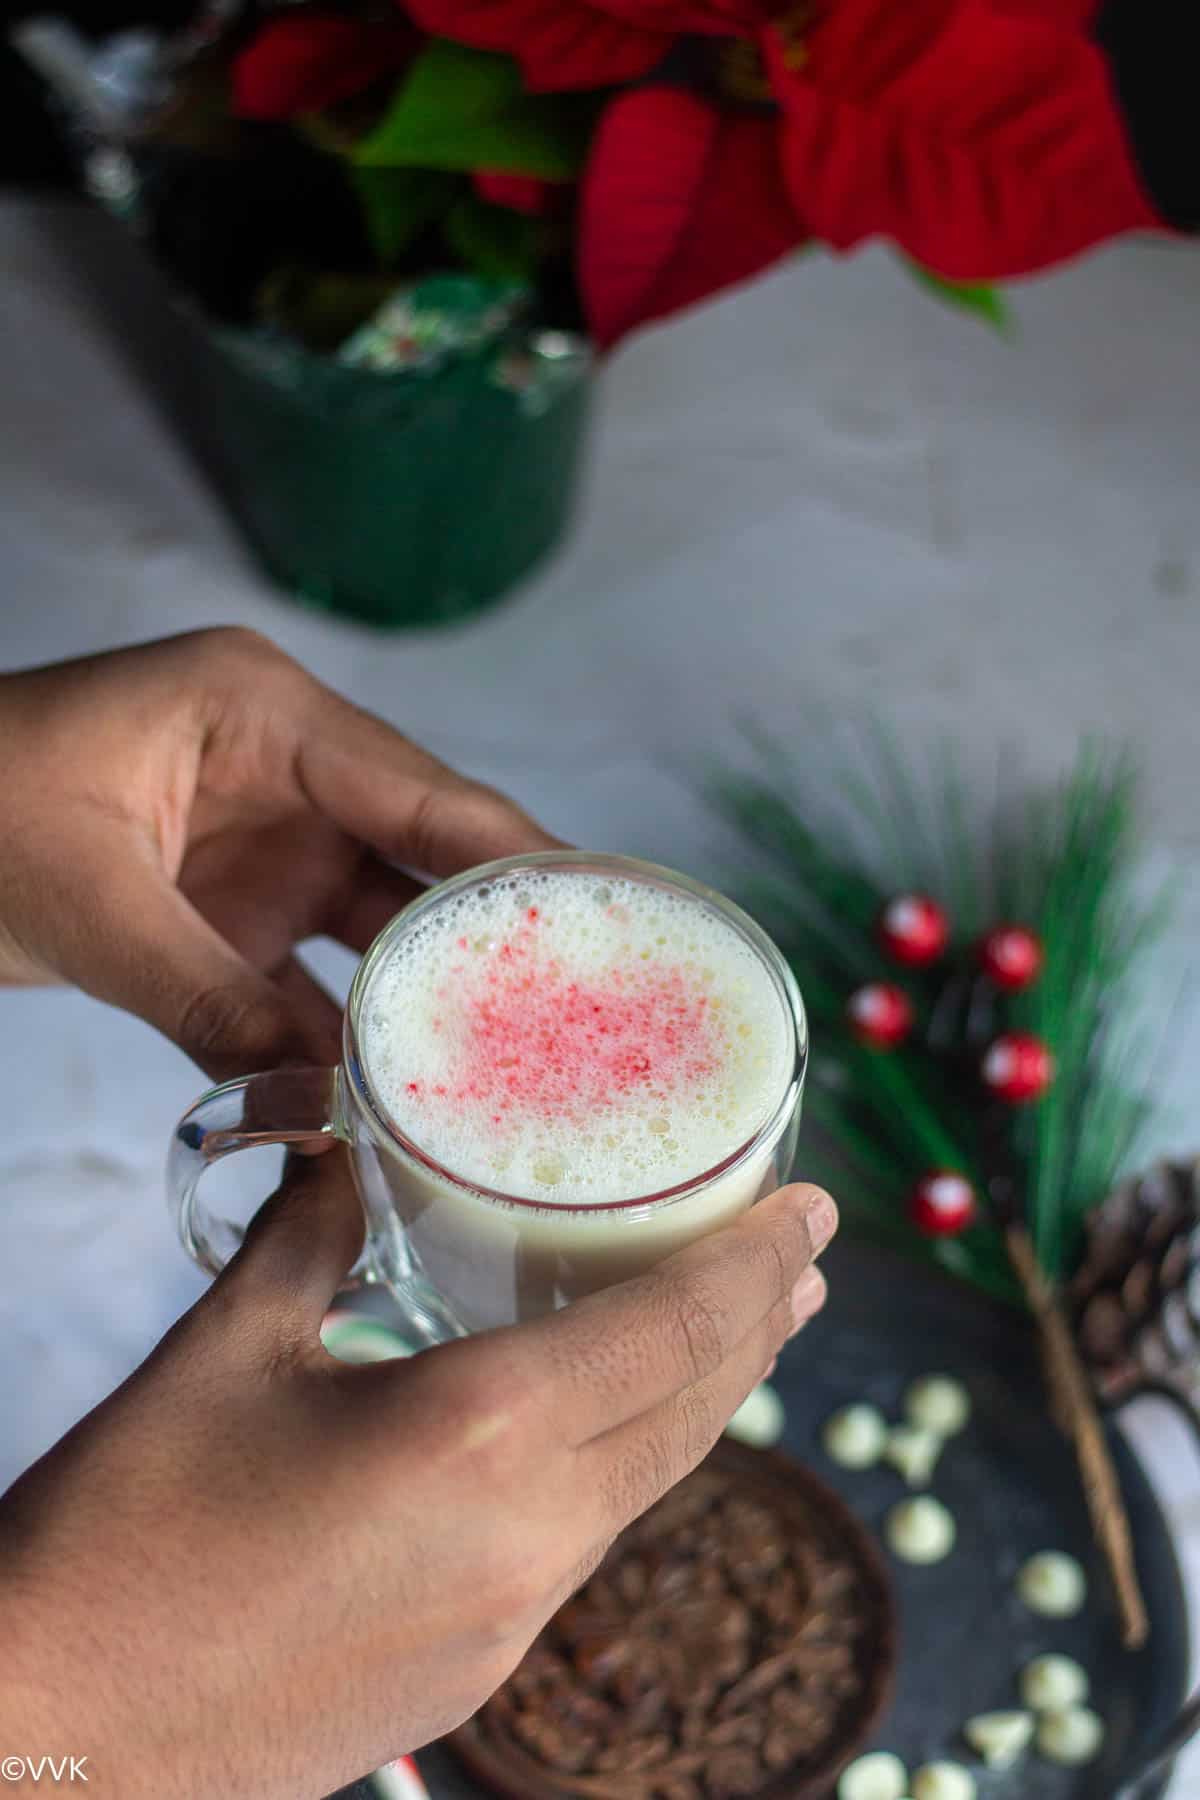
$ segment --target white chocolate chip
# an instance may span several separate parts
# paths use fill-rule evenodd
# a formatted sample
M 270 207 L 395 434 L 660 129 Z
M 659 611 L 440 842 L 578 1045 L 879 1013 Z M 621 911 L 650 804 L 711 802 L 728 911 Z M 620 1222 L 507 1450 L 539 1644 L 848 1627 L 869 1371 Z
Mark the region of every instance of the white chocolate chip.
M 1097 1714 L 1083 1706 L 1074 1706 L 1046 1713 L 1039 1722 L 1037 1733 L 1037 1747 L 1040 1754 L 1049 1760 L 1065 1766 L 1080 1766 L 1094 1759 L 1102 1749 L 1106 1727 Z
M 755 1387 L 731 1418 L 725 1428 L 725 1435 L 757 1448 L 765 1448 L 778 1442 L 783 1433 L 785 1418 L 783 1403 L 775 1389 L 765 1382 Z
M 1047 1551 L 1036 1554 L 1027 1561 L 1019 1573 L 1017 1585 L 1019 1596 L 1031 1610 L 1045 1617 L 1064 1618 L 1075 1616 L 1084 1606 L 1087 1595 L 1087 1581 L 1081 1565 L 1071 1556 L 1061 1552 Z
M 831 1460 L 843 1467 L 855 1470 L 867 1469 L 879 1461 L 886 1446 L 888 1433 L 886 1423 L 881 1413 L 871 1405 L 860 1403 L 843 1407 L 827 1421 L 823 1435 L 824 1446 Z
M 845 1769 L 839 1779 L 837 1790 L 838 1800 L 903 1800 L 907 1790 L 907 1774 L 904 1766 L 896 1756 L 885 1752 L 874 1752 L 859 1758 Z
M 1032 1714 L 1022 1711 L 998 1711 L 975 1716 L 964 1727 L 964 1738 L 990 1768 L 1004 1769 L 1012 1766 L 1024 1752 L 1033 1737 L 1035 1722 Z
M 971 1402 L 966 1388 L 953 1378 L 943 1375 L 929 1375 L 911 1383 L 904 1396 L 904 1409 L 910 1424 L 944 1438 L 955 1435 L 965 1428 L 971 1415 Z
M 936 1563 L 946 1557 L 954 1546 L 956 1535 L 955 1521 L 947 1509 L 937 1500 L 928 1495 L 898 1503 L 888 1514 L 885 1527 L 888 1545 L 897 1557 L 912 1564 L 925 1565 Z
M 911 1425 L 898 1425 L 889 1432 L 885 1454 L 886 1459 L 904 1478 L 911 1488 L 928 1487 L 945 1440 L 933 1433 Z
M 1056 1654 L 1045 1654 L 1034 1659 L 1022 1670 L 1020 1688 L 1023 1703 L 1035 1713 L 1060 1712 L 1083 1705 L 1088 1698 L 1089 1680 L 1085 1670 L 1071 1658 Z
M 976 1800 L 977 1786 L 973 1775 L 958 1763 L 940 1760 L 925 1765 L 914 1774 L 912 1781 L 912 1800 Z

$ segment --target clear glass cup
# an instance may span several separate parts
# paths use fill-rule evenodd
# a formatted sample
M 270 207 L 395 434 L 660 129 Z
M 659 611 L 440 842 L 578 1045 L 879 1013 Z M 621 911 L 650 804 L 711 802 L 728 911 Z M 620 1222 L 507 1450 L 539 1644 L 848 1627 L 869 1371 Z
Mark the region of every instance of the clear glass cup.
M 628 1278 L 732 1219 L 787 1178 L 794 1156 L 807 1058 L 807 1022 L 795 978 L 770 938 L 735 904 L 686 877 L 635 859 L 578 852 L 553 852 L 492 862 L 430 889 L 390 922 L 364 956 L 354 979 L 345 1011 L 342 1060 L 335 1069 L 284 1069 L 245 1077 L 210 1090 L 183 1115 L 173 1136 L 167 1172 L 171 1208 L 184 1246 L 201 1267 L 215 1274 L 240 1245 L 243 1227 L 210 1214 L 198 1198 L 199 1180 L 210 1163 L 247 1147 L 338 1139 L 349 1147 L 366 1221 L 366 1244 L 355 1274 L 386 1285 L 400 1305 L 415 1345 L 425 1345 L 543 1314 L 580 1296 Z M 527 869 L 597 874 L 650 885 L 689 899 L 714 914 L 754 952 L 776 989 L 791 1039 L 786 1075 L 771 1113 L 755 1133 L 722 1161 L 670 1189 L 597 1204 L 555 1205 L 478 1185 L 435 1161 L 398 1127 L 376 1094 L 362 1052 L 361 1020 L 374 975 L 404 937 L 434 909 L 461 895 Z

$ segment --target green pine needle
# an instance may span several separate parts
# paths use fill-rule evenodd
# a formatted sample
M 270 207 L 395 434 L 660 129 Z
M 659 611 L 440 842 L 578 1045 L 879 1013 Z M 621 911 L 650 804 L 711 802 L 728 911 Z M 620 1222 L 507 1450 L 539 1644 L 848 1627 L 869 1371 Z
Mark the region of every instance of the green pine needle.
M 1065 1280 L 1076 1266 L 1086 1218 L 1136 1156 L 1154 1116 L 1148 1047 L 1135 1019 L 1138 971 L 1170 914 L 1168 891 L 1144 902 L 1131 889 L 1136 852 L 1136 780 L 1128 756 L 1088 742 L 1067 778 L 1051 792 L 1016 792 L 1012 757 L 1003 758 L 994 816 L 965 783 L 953 746 L 941 746 L 925 768 L 910 765 L 889 733 L 872 726 L 862 749 L 813 791 L 796 759 L 761 732 L 747 733 L 758 764 L 753 773 L 715 779 L 713 801 L 746 845 L 740 897 L 775 936 L 795 970 L 809 1014 L 814 1054 L 805 1114 L 837 1161 L 837 1191 L 866 1229 L 1007 1300 L 1019 1297 L 1005 1251 L 998 1197 L 1011 1190 L 1047 1274 Z M 909 889 L 939 897 L 954 921 L 954 944 L 946 964 L 933 972 L 897 970 L 876 942 L 875 923 L 888 898 Z M 986 1041 L 1003 1030 L 1031 1030 L 1051 1047 L 1058 1072 L 1046 1096 L 1032 1106 L 1008 1108 L 986 1096 L 976 1074 Z M 906 1196 L 924 1173 L 944 1166 L 962 1171 L 986 1199 L 982 1219 L 959 1238 L 929 1244 L 905 1221 Z M 845 1009 L 852 989 L 874 978 L 902 982 L 917 1005 L 918 1031 L 900 1052 L 866 1050 L 847 1031 Z M 1021 923 L 1039 933 L 1045 952 L 1040 979 L 1024 994 L 997 997 L 976 978 L 972 946 L 990 924 Z

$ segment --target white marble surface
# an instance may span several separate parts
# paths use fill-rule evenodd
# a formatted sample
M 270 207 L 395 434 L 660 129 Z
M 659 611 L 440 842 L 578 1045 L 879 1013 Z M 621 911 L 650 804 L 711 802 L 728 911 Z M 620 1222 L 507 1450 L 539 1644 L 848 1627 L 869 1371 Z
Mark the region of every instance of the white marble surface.
M 1142 757 L 1155 855 L 1199 867 L 1196 693 L 1200 654 L 1200 360 L 1194 354 L 1200 259 L 1178 248 L 1124 248 L 1025 292 L 1013 344 L 938 311 L 881 255 L 840 267 L 814 259 L 624 351 L 609 368 L 584 511 L 569 550 L 503 609 L 461 630 L 388 640 L 291 608 L 260 580 L 174 439 L 96 321 L 63 243 L 121 260 L 99 221 L 11 198 L 0 213 L 0 664 L 30 663 L 219 620 L 245 620 L 448 758 L 514 790 L 564 836 L 705 870 L 716 847 L 685 772 L 730 744 L 735 713 L 754 712 L 822 758 L 812 703 L 847 713 L 882 709 L 909 732 L 968 740 L 970 758 L 1019 742 L 1031 770 L 1057 769 L 1086 728 L 1132 737 Z M 166 1131 L 199 1082 L 185 1063 L 138 1025 L 68 993 L 5 995 L 0 1222 L 0 1486 L 134 1365 L 200 1286 L 170 1234 L 159 1187 Z M 1200 1596 L 1200 1463 L 1169 1415 L 1148 1405 L 1130 1422 L 1178 1527 L 1191 1592 Z M 1200 1140 L 1192 1095 L 1200 1064 L 1200 1017 L 1189 1007 L 1175 1088 L 1180 1146 Z M 1164 997 L 1175 989 L 1200 923 L 1200 884 L 1191 883 L 1177 940 L 1159 972 Z M 1181 1767 L 1174 1793 L 1200 1797 L 1200 1758 Z

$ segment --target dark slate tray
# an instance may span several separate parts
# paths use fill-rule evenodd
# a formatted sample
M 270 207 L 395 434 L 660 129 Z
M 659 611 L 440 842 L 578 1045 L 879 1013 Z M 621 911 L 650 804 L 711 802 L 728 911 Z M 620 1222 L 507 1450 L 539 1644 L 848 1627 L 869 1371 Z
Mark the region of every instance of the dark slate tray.
M 820 1447 L 820 1426 L 833 1410 L 851 1400 L 868 1399 L 896 1417 L 903 1386 L 916 1375 L 945 1370 L 968 1383 L 975 1407 L 972 1425 L 945 1452 L 932 1486 L 959 1522 L 956 1553 L 936 1568 L 910 1569 L 891 1561 L 901 1615 L 901 1653 L 894 1702 L 877 1744 L 898 1753 L 910 1768 L 940 1754 L 975 1762 L 958 1736 L 962 1724 L 971 1714 L 1019 1705 L 1015 1677 L 1027 1659 L 1051 1649 L 1076 1657 L 1091 1673 L 1094 1704 L 1108 1722 L 1104 1758 L 1084 1770 L 1059 1770 L 1030 1755 L 1012 1772 L 978 1772 L 980 1800 L 1108 1800 L 1119 1780 L 1170 1723 L 1184 1696 L 1188 1675 L 1188 1625 L 1181 1578 L 1163 1514 L 1135 1457 L 1118 1433 L 1113 1443 L 1153 1628 L 1149 1646 L 1135 1655 L 1123 1650 L 1103 1565 L 1094 1546 L 1070 1448 L 1051 1425 L 1044 1409 L 1036 1349 L 1026 1320 L 933 1273 L 859 1245 L 840 1247 L 825 1259 L 832 1290 L 827 1310 L 784 1353 L 773 1381 L 788 1408 L 784 1447 L 825 1477 L 873 1528 L 907 1490 L 893 1470 L 846 1473 L 830 1463 Z M 1044 1548 L 1068 1549 L 1089 1570 L 1090 1602 L 1080 1618 L 1064 1622 L 1036 1619 L 1014 1598 L 1014 1576 L 1027 1555 Z M 418 1757 L 433 1800 L 481 1800 L 485 1792 L 435 1746 Z M 336 1800 L 373 1800 L 372 1789 L 360 1782 Z

